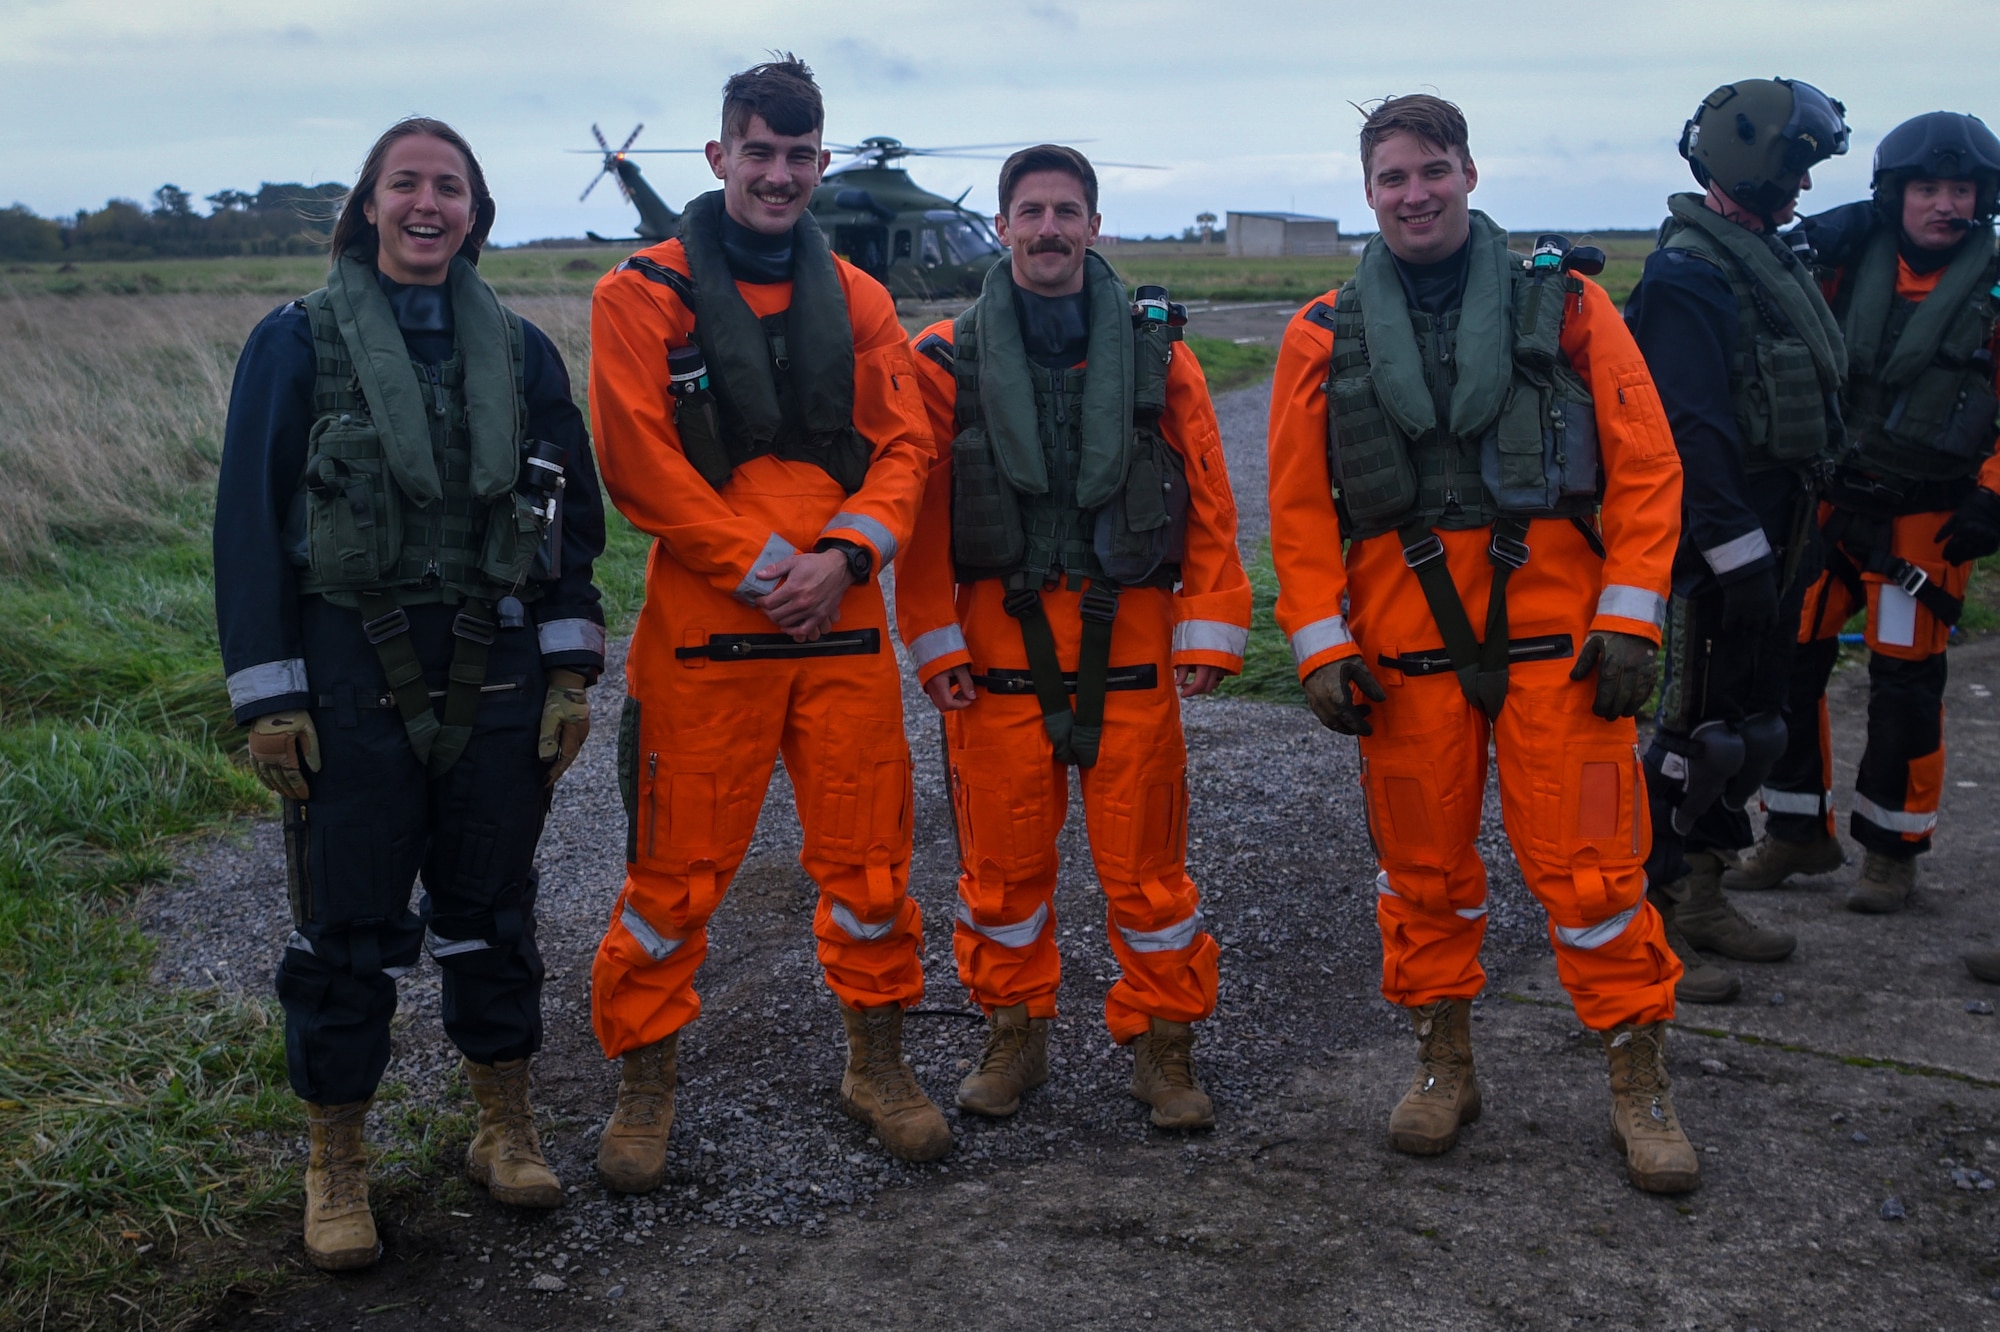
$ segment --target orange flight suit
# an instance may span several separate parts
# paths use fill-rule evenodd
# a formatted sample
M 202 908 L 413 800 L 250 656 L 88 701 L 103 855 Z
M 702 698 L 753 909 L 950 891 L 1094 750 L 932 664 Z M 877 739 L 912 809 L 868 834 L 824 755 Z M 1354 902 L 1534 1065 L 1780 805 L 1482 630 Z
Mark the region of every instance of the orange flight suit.
M 1343 547 L 1329 477 L 1326 390 L 1334 334 L 1307 316 L 1310 304 L 1287 328 L 1275 372 L 1269 439 L 1272 554 L 1280 585 L 1276 619 L 1291 641 L 1301 678 L 1343 657 L 1361 654 L 1389 697 L 1372 711 L 1373 735 L 1361 737 L 1362 781 L 1378 861 L 1378 919 L 1384 946 L 1383 996 L 1402 1007 L 1476 995 L 1486 979 L 1478 960 L 1487 909 L 1486 869 L 1477 852 L 1490 737 L 1497 751 L 1504 822 L 1526 883 L 1547 911 L 1560 976 L 1586 1026 L 1595 1029 L 1671 1018 L 1679 967 L 1646 893 L 1642 865 L 1651 842 L 1634 721 L 1602 721 L 1591 712 L 1595 680 L 1570 681 L 1573 658 L 1517 663 L 1497 724 L 1468 702 L 1454 673 L 1408 675 L 1379 660 L 1441 649 L 1442 637 L 1394 531 Z M 1673 438 L 1645 363 L 1607 295 L 1588 280 L 1566 310 L 1560 346 L 1594 396 L 1605 479 L 1601 518 L 1602 559 L 1568 519 L 1534 519 L 1526 536 L 1532 555 L 1506 587 L 1511 638 L 1566 634 L 1579 649 L 1589 629 L 1610 630 L 1659 641 L 1679 527 L 1681 472 Z M 1472 624 L 1484 625 L 1491 577 L 1490 528 L 1439 532 L 1453 579 Z
M 821 890 L 813 930 L 828 986 L 849 1007 L 914 1004 L 921 996 L 921 914 L 907 893 L 912 797 L 899 682 L 879 584 L 873 579 L 845 593 L 836 630 L 876 629 L 881 649 L 871 654 L 738 662 L 676 657 L 676 648 L 704 645 L 712 634 L 770 634 L 777 628 L 753 603 L 774 588 L 754 571 L 830 536 L 865 547 L 880 571 L 907 537 L 920 502 L 931 447 L 908 351 L 891 299 L 878 282 L 836 258 L 852 327 L 855 358 L 854 426 L 875 450 L 864 483 L 853 496 L 817 465 L 762 456 L 741 464 L 718 493 L 683 454 L 668 391 L 667 352 L 688 342 L 694 315 L 669 287 L 624 264 L 598 282 L 593 300 L 590 398 L 605 487 L 623 515 L 653 539 L 646 594 L 627 660 L 628 707 L 638 707 L 627 876 L 593 966 L 593 1025 L 609 1058 L 660 1040 L 695 1018 L 701 1005 L 691 982 L 706 952 L 706 925 L 746 852 L 777 754 L 783 754 L 804 831 L 800 863 Z M 791 283 L 736 285 L 758 318 L 789 308 Z M 660 265 L 689 272 L 677 239 L 641 252 Z
M 1105 999 L 1105 1021 L 1121 1045 L 1148 1031 L 1151 1017 L 1191 1023 L 1212 1013 L 1217 993 L 1217 944 L 1201 926 L 1198 889 L 1185 870 L 1187 824 L 1186 753 L 1172 668 L 1204 664 L 1240 673 L 1252 598 L 1235 545 L 1236 514 L 1206 380 L 1192 351 L 1183 343 L 1173 348 L 1161 434 L 1185 461 L 1190 495 L 1181 587 L 1122 589 L 1112 630 L 1111 667 L 1152 666 L 1156 683 L 1150 688 L 1109 690 L 1097 763 L 1079 771 L 1093 862 L 1107 901 L 1107 935 L 1122 974 Z M 1067 814 L 1068 766 L 1055 760 L 1036 696 L 980 690 L 973 706 L 943 715 L 962 868 L 954 943 L 961 981 L 985 1010 L 1027 1003 L 1030 1017 L 1054 1017 L 1060 970 L 1053 902 L 1057 876 L 1056 840 Z M 955 585 L 951 548 L 951 455 L 956 387 L 953 375 L 925 355 L 917 355 L 917 373 L 937 450 L 915 531 L 896 567 L 898 623 L 922 682 L 953 666 L 970 665 L 975 674 L 1028 667 L 1021 624 L 1005 612 L 1002 579 Z M 1058 587 L 1042 593 L 1062 667 L 1077 669 L 1082 591 Z M 946 320 L 921 333 L 952 341 L 953 324 Z

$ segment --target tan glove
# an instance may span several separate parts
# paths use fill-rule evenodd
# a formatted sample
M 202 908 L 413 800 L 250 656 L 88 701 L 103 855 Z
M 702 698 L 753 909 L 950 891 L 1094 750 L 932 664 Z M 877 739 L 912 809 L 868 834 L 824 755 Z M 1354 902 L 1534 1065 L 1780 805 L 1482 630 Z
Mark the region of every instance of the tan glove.
M 1595 668 L 1598 678 L 1592 712 L 1606 721 L 1635 716 L 1651 694 L 1656 681 L 1658 648 L 1646 638 L 1602 629 L 1588 633 L 1569 678 L 1581 681 Z
M 321 767 L 319 744 L 311 715 L 304 708 L 265 714 L 251 724 L 247 745 L 252 771 L 259 781 L 273 792 L 287 799 L 302 801 L 309 799 L 310 791 L 300 765 L 317 773 Z
M 585 680 L 582 674 L 573 670 L 555 669 L 547 673 L 548 686 L 540 726 L 538 758 L 552 764 L 544 784 L 551 787 L 571 766 L 590 731 L 590 713 Z
M 1338 733 L 1352 735 L 1372 735 L 1373 729 L 1367 718 L 1372 709 L 1355 701 L 1350 686 L 1358 688 L 1365 697 L 1374 702 L 1386 701 L 1386 693 L 1372 675 L 1359 655 L 1342 658 L 1317 669 L 1304 680 L 1303 687 L 1310 707 L 1322 724 Z

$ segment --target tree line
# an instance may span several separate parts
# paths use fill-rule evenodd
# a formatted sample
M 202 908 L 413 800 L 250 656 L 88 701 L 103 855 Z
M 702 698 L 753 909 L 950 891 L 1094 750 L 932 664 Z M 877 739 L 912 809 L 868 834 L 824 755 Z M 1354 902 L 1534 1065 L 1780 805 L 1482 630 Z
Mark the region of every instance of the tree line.
M 0 212 L 0 261 L 55 261 L 130 260 L 166 257 L 309 254 L 323 250 L 340 200 L 348 187 L 331 181 L 313 185 L 265 182 L 255 193 L 228 189 L 204 197 L 208 212 L 197 212 L 193 195 L 170 183 L 153 192 L 149 207 L 128 199 L 111 199 L 99 210 L 80 210 L 73 216 L 43 218 L 19 202 Z

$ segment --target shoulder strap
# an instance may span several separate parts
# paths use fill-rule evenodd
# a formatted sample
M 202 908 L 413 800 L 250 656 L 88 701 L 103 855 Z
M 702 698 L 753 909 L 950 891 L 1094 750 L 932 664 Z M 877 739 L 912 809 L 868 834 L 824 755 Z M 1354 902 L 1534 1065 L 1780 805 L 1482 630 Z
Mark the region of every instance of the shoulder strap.
M 613 271 L 634 271 L 652 282 L 669 287 L 691 313 L 695 308 L 696 286 L 691 278 L 644 255 L 635 255 L 616 266 Z
M 975 303 L 956 317 L 953 327 L 953 368 L 956 385 L 954 420 L 960 431 L 981 421 L 979 368 L 980 343 L 977 316 L 979 305 Z

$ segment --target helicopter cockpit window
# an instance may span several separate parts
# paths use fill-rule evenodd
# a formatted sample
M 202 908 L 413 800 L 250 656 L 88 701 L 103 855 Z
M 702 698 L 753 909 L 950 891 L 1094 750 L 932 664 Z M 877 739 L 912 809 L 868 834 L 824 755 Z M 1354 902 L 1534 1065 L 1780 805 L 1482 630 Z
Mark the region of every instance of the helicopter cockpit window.
M 966 264 L 998 253 L 1001 248 L 996 240 L 982 228 L 959 216 L 951 216 L 946 220 L 941 222 L 938 229 L 950 262 L 954 264 Z
M 912 253 L 912 233 L 907 229 L 900 229 L 895 232 L 894 241 L 894 258 L 899 260 L 910 258 Z
M 936 267 L 943 262 L 938 233 L 933 229 L 927 228 L 922 232 L 921 247 L 921 262 L 926 267 Z

